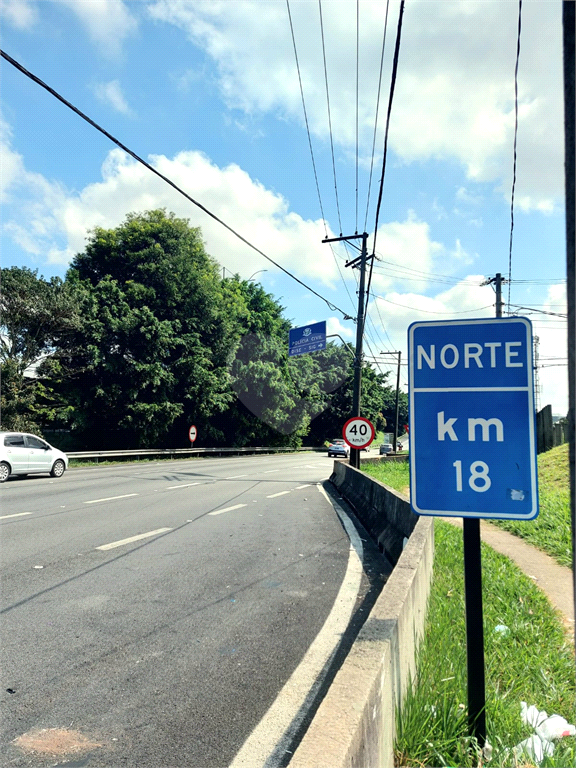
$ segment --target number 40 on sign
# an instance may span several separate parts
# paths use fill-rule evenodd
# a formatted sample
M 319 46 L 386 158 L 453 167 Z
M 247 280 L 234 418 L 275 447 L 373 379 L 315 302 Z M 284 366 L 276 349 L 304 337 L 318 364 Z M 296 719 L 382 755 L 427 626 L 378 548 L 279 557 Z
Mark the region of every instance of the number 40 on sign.
M 348 445 L 352 448 L 360 449 L 369 446 L 373 441 L 375 437 L 375 430 L 372 424 L 367 418 L 357 416 L 350 419 L 346 422 L 343 428 L 343 438 Z

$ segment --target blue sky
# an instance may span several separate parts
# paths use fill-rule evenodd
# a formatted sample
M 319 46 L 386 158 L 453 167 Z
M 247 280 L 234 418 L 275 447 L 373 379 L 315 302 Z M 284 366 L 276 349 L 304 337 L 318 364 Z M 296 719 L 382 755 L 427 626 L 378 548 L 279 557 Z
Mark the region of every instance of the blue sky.
M 323 221 L 314 177 L 285 0 L 2 0 L 2 48 L 280 264 L 350 315 L 355 314 L 356 282 L 344 247 L 321 244 L 323 237 L 367 231 L 373 238 L 387 104 L 399 2 L 390 0 L 370 205 L 367 200 L 386 3 L 382 0 L 323 0 L 322 13 L 340 221 L 336 203 L 318 1 L 291 0 L 290 6 L 323 211 Z M 518 16 L 517 0 L 406 0 L 388 156 L 376 249 L 380 259 L 374 271 L 367 329 L 367 354 L 400 349 L 406 359 L 406 329 L 412 321 L 494 316 L 494 289 L 481 283 L 498 272 L 508 276 L 514 118 L 514 77 Z M 45 276 L 64 275 L 71 258 L 82 249 L 91 226 L 116 227 L 129 212 L 165 207 L 201 227 L 208 251 L 228 271 L 256 278 L 280 300 L 295 325 L 326 319 L 332 332 L 353 341 L 356 327 L 239 241 L 21 73 L 2 60 L 2 265 L 29 266 Z M 567 411 L 566 319 L 541 312 L 566 313 L 561 54 L 561 2 L 524 0 L 519 71 L 518 159 L 509 311 L 530 317 L 540 341 L 540 406 L 551 403 L 555 414 Z M 359 17 L 358 127 L 358 212 L 356 216 L 356 9 Z M 382 370 L 394 370 L 393 356 L 380 358 Z

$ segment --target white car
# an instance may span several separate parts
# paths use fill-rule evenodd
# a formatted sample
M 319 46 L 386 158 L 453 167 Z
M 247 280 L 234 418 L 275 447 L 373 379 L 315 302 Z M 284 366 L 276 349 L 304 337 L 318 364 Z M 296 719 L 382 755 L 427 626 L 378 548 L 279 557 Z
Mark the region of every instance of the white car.
M 42 439 L 32 434 L 16 432 L 0 432 L 0 483 L 5 482 L 11 474 L 23 476 L 35 473 L 48 473 L 53 477 L 60 478 L 68 467 L 68 459 L 65 453 L 55 448 Z

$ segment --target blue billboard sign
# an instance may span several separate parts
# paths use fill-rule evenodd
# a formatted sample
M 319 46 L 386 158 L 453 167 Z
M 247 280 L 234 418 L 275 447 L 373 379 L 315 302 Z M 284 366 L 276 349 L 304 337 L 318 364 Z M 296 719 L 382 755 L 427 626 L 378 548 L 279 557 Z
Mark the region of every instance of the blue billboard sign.
M 513 317 L 462 321 L 416 322 L 408 328 L 409 364 L 411 507 L 417 514 L 528 520 L 538 515 L 538 496 L 531 322 L 524 318 Z
M 289 356 L 293 356 L 305 353 L 322 350 L 326 348 L 326 321 L 322 321 L 302 327 L 289 330 Z

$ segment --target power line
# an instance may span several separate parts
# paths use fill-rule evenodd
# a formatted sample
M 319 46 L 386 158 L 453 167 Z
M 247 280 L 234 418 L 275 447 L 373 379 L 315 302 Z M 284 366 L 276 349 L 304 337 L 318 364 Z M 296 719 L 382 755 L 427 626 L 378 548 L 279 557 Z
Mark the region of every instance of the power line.
M 514 307 L 518 310 L 528 310 L 534 313 L 549 315 L 563 318 L 567 318 L 567 314 L 561 313 L 557 313 L 536 309 L 532 307 L 528 307 L 517 305 L 508 305 Z
M 170 179 L 161 173 L 81 111 L 43 81 L 27 70 L 15 60 L 2 50 L 0 50 L 0 55 L 17 69 L 39 85 L 90 124 L 138 162 L 164 181 L 191 202 L 224 227 L 235 236 L 286 274 L 324 302 L 333 311 L 338 311 L 347 319 L 352 319 L 349 315 L 317 292 L 250 242 L 207 208 L 189 195 Z
M 387 155 L 387 150 L 390 120 L 393 99 L 397 74 L 398 64 L 404 8 L 405 0 L 401 0 L 398 22 L 395 48 L 393 60 L 393 64 L 389 97 L 385 134 L 382 169 L 375 221 L 374 235 L 373 254 L 376 249 L 376 244 L 379 216 L 382 199 Z
M 389 0 L 387 0 L 383 36 L 378 85 L 374 127 L 372 151 L 368 187 L 368 192 L 366 209 L 364 226 L 364 230 L 366 231 L 370 200 L 375 149 L 378 121 L 379 107 L 383 66 L 385 50 L 386 37 L 389 5 Z
M 386 123 L 383 156 L 382 171 L 375 221 L 373 247 L 372 251 L 373 257 L 371 261 L 366 298 L 365 311 L 367 314 L 367 309 L 369 301 L 375 254 L 379 216 L 382 199 L 386 165 L 388 140 L 391 112 L 397 74 L 404 7 L 405 1 L 401 0 L 398 21 L 395 50 L 394 53 Z
M 374 297 L 382 300 L 388 303 L 418 312 L 423 312 L 423 313 L 444 315 L 445 314 L 451 315 L 462 314 L 466 314 L 472 312 L 474 312 L 493 307 L 495 305 L 488 305 L 481 307 L 475 308 L 468 310 L 456 312 L 442 312 L 426 310 L 419 308 L 412 307 L 398 303 L 399 302 L 394 302 L 380 295 L 374 295 Z
M 320 191 L 317 171 L 313 149 L 304 94 L 300 67 L 290 6 L 289 0 L 286 0 L 289 21 L 297 70 L 302 104 L 307 134 L 318 199 L 325 230 L 325 237 L 328 238 L 327 226 Z M 329 243 L 331 251 L 341 279 L 353 307 L 355 306 L 345 281 L 332 243 Z
M 325 80 L 328 113 L 330 140 L 331 148 L 334 183 L 337 211 L 340 230 L 340 235 L 342 235 L 342 227 L 337 186 L 336 171 L 333 138 L 329 92 L 324 35 L 321 0 L 319 0 L 319 6 L 320 24 L 322 44 L 323 57 Z
M 358 183 L 359 155 L 359 140 L 358 136 L 359 116 L 359 0 L 357 0 L 356 5 L 356 147 L 355 170 L 356 174 L 355 178 L 356 186 L 355 202 L 356 204 L 355 227 L 356 235 L 358 232 Z
M 308 118 L 305 102 L 300 68 L 290 7 L 289 0 L 286 0 L 288 14 L 294 51 L 300 89 L 302 103 L 305 122 L 307 133 L 310 152 L 314 175 L 319 204 L 324 224 L 326 238 L 328 235 L 326 224 L 326 219 L 323 208 L 320 191 L 316 166 L 312 144 Z
M 512 254 L 513 233 L 514 225 L 514 200 L 516 180 L 517 152 L 518 112 L 518 72 L 520 51 L 521 31 L 521 22 L 522 0 L 519 0 L 518 17 L 517 46 L 514 81 L 515 87 L 515 117 L 514 134 L 513 157 L 513 178 L 511 196 L 511 225 L 510 230 L 509 253 L 508 290 L 508 307 L 510 307 L 511 286 Z

